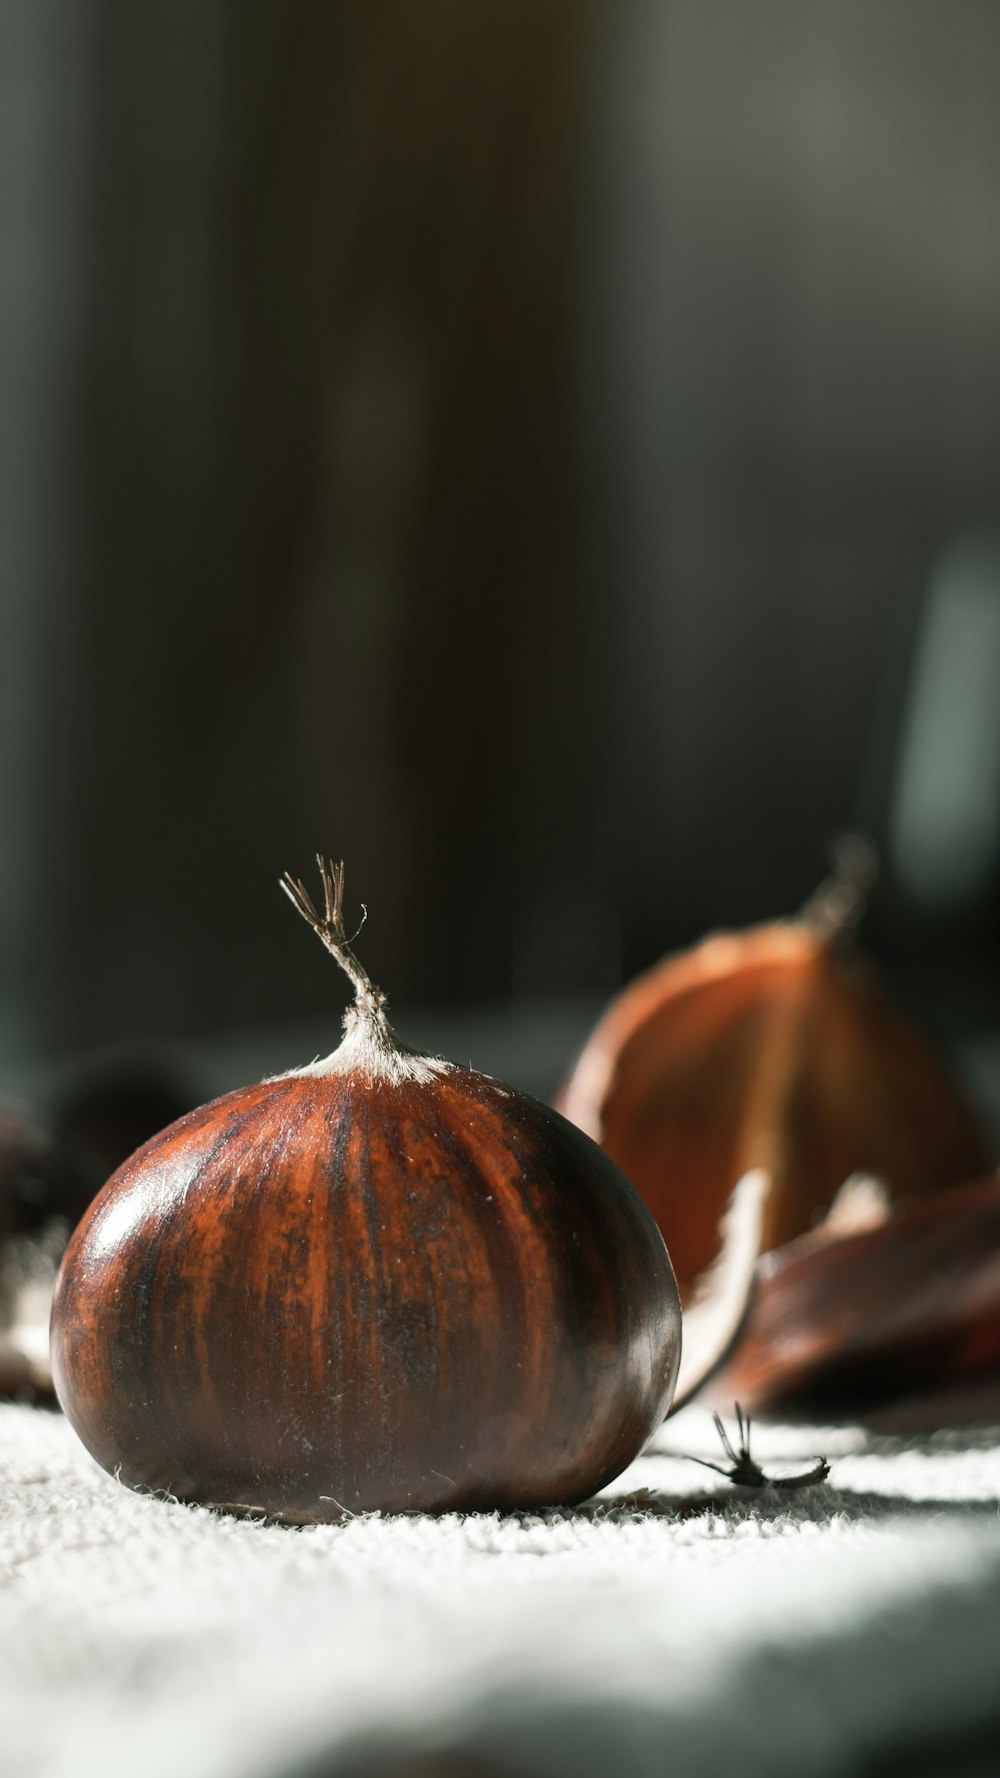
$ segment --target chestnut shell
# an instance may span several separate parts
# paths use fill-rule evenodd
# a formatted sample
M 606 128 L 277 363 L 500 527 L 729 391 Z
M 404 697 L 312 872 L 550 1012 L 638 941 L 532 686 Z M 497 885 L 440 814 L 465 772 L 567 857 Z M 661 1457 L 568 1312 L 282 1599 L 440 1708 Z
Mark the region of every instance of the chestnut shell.
M 765 1251 L 784 1245 L 818 1223 L 848 1176 L 861 1172 L 882 1179 L 894 1204 L 918 1202 L 988 1170 L 988 1150 L 979 1123 L 943 1062 L 881 997 L 862 968 L 801 919 L 708 938 L 689 952 L 667 958 L 628 986 L 599 1019 L 560 1098 L 561 1108 L 607 1150 L 648 1203 L 664 1235 L 684 1295 L 719 1253 L 719 1221 L 734 1185 L 750 1168 L 763 1168 L 773 1181 L 761 1239 Z
M 818 1230 L 782 1247 L 759 1264 L 757 1291 L 741 1343 L 711 1391 L 721 1405 L 737 1399 L 748 1409 L 854 1415 L 893 1401 L 1000 1374 L 1000 1178 L 995 1176 L 950 1190 L 925 1203 L 899 1209 L 878 1226 L 839 1236 Z
M 92 1455 L 127 1483 L 198 1502 L 307 1522 L 367 1511 L 534 1508 L 582 1500 L 630 1463 L 669 1407 L 680 1356 L 679 1298 L 663 1241 L 649 1212 L 613 1162 L 560 1114 L 475 1072 L 450 1065 L 428 1080 L 373 1080 L 355 1071 L 290 1075 L 230 1094 L 184 1117 L 144 1146 L 112 1176 L 72 1238 L 57 1282 L 52 1319 L 53 1373 L 60 1404 Z

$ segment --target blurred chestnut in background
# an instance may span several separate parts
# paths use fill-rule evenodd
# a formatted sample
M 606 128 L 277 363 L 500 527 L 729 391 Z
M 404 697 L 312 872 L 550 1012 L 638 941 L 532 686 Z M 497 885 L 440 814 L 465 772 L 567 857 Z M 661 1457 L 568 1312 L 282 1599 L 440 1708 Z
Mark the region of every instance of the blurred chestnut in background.
M 780 1246 L 820 1222 L 846 1178 L 861 1171 L 882 1180 L 891 1202 L 910 1203 L 984 1173 L 991 1164 L 984 1137 L 952 1074 L 919 1034 L 888 1006 L 846 946 L 862 893 L 838 877 L 822 888 L 800 918 L 710 937 L 688 952 L 667 959 L 628 986 L 606 1011 L 586 1045 L 558 1102 L 564 1111 L 606 1149 L 636 1186 L 658 1219 L 684 1296 L 718 1251 L 720 1215 L 736 1181 L 751 1168 L 762 1168 L 773 1181 L 762 1229 L 762 1251 Z
M 53 1401 L 49 1351 L 49 1316 L 56 1271 L 70 1234 L 109 1175 L 142 1143 L 188 1108 L 190 1102 L 166 1068 L 135 1059 L 117 1058 L 87 1064 L 70 1072 L 69 1081 L 53 1094 L 48 1109 L 9 1106 L 0 1110 L 0 1393 L 45 1404 Z
M 24 1107 L 10 1105 L 0 1108 L 0 1394 L 29 1399 L 47 1399 L 51 1393 L 47 1337 L 48 1307 L 56 1266 L 68 1232 L 67 1213 L 77 1201 L 76 1181 L 54 1136 L 38 1114 Z

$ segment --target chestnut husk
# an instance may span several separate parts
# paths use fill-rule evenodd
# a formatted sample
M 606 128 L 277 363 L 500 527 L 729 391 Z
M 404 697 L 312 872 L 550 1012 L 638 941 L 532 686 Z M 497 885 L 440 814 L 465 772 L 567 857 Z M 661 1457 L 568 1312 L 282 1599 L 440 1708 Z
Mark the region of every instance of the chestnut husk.
M 301 883 L 284 885 L 356 985 L 340 1048 L 324 1061 L 225 1096 L 179 1119 L 117 1170 L 74 1234 L 57 1280 L 52 1321 L 52 1366 L 60 1403 L 89 1451 L 125 1483 L 192 1501 L 304 1523 L 368 1511 L 512 1510 L 575 1502 L 593 1493 L 627 1466 L 667 1411 L 678 1371 L 680 1304 L 665 1245 L 646 1206 L 609 1157 L 556 1111 L 473 1070 L 414 1053 L 398 1040 L 343 931 L 343 873 L 322 865 L 326 910 L 318 915 Z
M 860 1171 L 880 1177 L 892 1203 L 913 1203 L 987 1171 L 991 1160 L 977 1120 L 945 1064 L 886 1002 L 846 947 L 842 883 L 816 897 L 800 918 L 710 937 L 686 953 L 668 958 L 628 986 L 599 1020 L 557 1101 L 562 1111 L 604 1147 L 637 1188 L 657 1218 L 670 1252 L 684 1301 L 719 1249 L 719 1217 L 736 1180 L 753 1168 L 762 1168 L 772 1181 L 761 1233 L 761 1251 L 780 1247 L 820 1222 L 845 1178 Z
M 759 1263 L 753 1304 L 739 1345 L 709 1391 L 720 1405 L 738 1399 L 747 1409 L 829 1415 L 857 1415 L 903 1398 L 964 1391 L 971 1382 L 1000 1374 L 1000 1179 L 996 1175 L 955 1189 L 919 1205 L 897 1209 L 871 1227 L 844 1234 L 822 1227 L 764 1257 Z

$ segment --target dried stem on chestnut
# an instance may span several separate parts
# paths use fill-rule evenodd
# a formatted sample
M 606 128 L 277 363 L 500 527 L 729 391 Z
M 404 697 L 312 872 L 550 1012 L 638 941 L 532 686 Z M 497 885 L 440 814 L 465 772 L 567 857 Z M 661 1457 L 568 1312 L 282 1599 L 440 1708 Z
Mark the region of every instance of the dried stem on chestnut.
M 342 861 L 336 864 L 317 853 L 316 859 L 322 881 L 324 900 L 324 913 L 320 914 L 301 879 L 294 879 L 287 870 L 279 880 L 282 888 L 300 914 L 317 934 L 345 972 L 354 987 L 357 1010 L 381 1016 L 388 998 L 383 991 L 374 985 L 348 939 L 343 916 L 344 866 Z
M 847 833 L 840 836 L 833 847 L 832 869 L 803 907 L 801 917 L 820 943 L 831 946 L 840 941 L 857 926 L 863 917 L 871 894 L 879 875 L 878 855 L 872 843 L 861 833 Z

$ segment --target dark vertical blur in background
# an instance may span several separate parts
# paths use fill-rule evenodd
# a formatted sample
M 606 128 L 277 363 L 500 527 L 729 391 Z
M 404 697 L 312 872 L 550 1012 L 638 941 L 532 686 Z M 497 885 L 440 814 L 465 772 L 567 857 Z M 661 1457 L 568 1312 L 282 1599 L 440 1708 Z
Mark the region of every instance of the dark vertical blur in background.
M 815 885 L 837 830 L 860 823 L 879 841 L 887 869 L 868 931 L 901 996 L 958 1039 L 996 1027 L 1000 769 L 1000 10 L 985 0 L 372 0 L 7 0 L 0 10 L 0 1056 L 8 1069 L 125 1040 L 168 1041 L 313 1016 L 338 1001 L 329 970 L 275 890 L 282 868 L 305 872 L 318 845 L 348 860 L 348 899 L 369 904 L 365 957 L 399 1004 L 599 1003 L 626 974 L 704 930 L 793 910 Z

